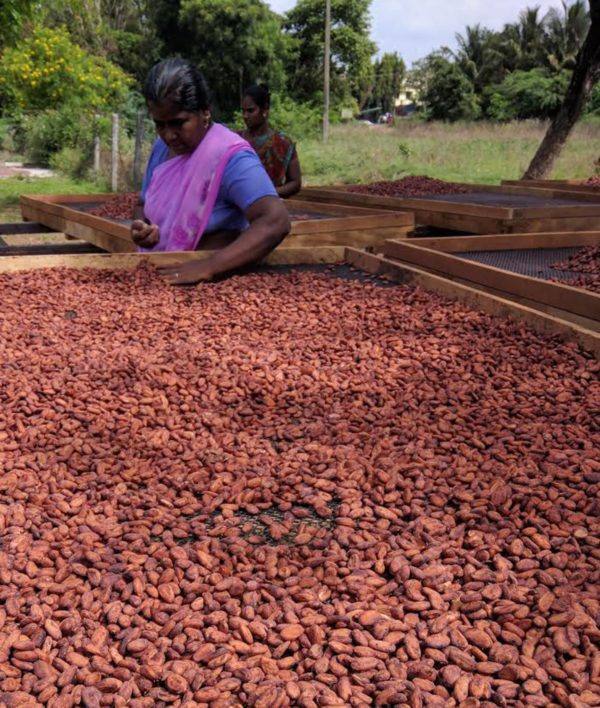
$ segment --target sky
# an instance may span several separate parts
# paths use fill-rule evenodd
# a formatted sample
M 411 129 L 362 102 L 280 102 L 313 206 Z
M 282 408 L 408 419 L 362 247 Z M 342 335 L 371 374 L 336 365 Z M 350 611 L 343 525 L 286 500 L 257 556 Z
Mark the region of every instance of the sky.
M 455 47 L 455 33 L 464 31 L 465 26 L 479 23 L 492 29 L 501 29 L 506 22 L 514 22 L 525 7 L 539 5 L 543 14 L 552 6 L 560 6 L 560 0 L 372 0 L 372 36 L 380 51 L 398 51 L 408 65 L 443 45 Z M 296 0 L 267 0 L 276 12 L 283 12 L 294 6 Z

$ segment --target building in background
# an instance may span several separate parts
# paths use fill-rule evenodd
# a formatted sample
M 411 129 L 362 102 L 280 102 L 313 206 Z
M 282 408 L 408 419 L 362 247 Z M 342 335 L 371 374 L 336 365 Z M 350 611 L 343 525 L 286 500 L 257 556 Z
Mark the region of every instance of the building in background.
M 405 84 L 395 101 L 395 115 L 401 117 L 408 117 L 415 113 L 419 107 L 419 94 L 417 89 L 409 84 Z

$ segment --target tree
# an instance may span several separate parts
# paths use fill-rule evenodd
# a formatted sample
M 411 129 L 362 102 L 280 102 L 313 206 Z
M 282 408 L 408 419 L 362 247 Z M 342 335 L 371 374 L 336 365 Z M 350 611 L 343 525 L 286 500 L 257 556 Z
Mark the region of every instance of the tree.
M 286 84 L 285 63 L 289 50 L 289 40 L 282 32 L 280 16 L 270 10 L 269 6 L 261 0 L 182 0 L 179 19 L 180 30 L 186 38 L 186 50 L 184 55 L 194 61 L 205 74 L 213 95 L 215 108 L 228 118 L 239 108 L 242 87 L 258 80 L 268 82 L 272 89 L 280 91 Z
M 479 102 L 472 85 L 461 70 L 458 65 L 439 53 L 434 53 L 428 57 L 425 63 L 420 69 L 422 73 L 420 80 L 423 90 L 421 97 L 428 119 L 450 121 L 476 119 L 480 114 Z
M 487 85 L 501 81 L 502 77 L 502 68 L 499 60 L 501 55 L 497 50 L 496 33 L 478 24 L 473 26 L 467 26 L 464 35 L 456 34 L 458 49 L 454 56 L 459 67 L 471 82 L 476 93 L 481 94 Z
M 403 83 L 406 71 L 405 63 L 397 53 L 384 53 L 380 60 L 376 61 L 374 67 L 374 72 L 375 76 L 370 103 L 374 106 L 378 106 L 382 108 L 383 112 L 393 112 L 395 105 L 395 101 L 399 94 Z
M 558 71 L 565 69 L 574 69 L 577 53 L 582 45 L 590 26 L 590 18 L 583 0 L 578 0 L 569 6 L 564 0 L 562 0 L 562 13 L 554 7 L 549 10 L 544 19 L 546 30 L 546 60 L 549 66 Z
M 65 28 L 53 29 L 35 25 L 30 34 L 14 46 L 5 50 L 0 58 L 0 94 L 4 106 L 16 112 L 26 110 L 42 110 L 76 102 L 78 112 L 83 105 L 91 109 L 109 109 L 121 106 L 132 80 L 121 69 L 104 58 L 91 55 L 74 43 Z
M 46 0 L 43 5 L 43 23 L 50 27 L 68 26 L 73 41 L 91 53 L 109 58 L 141 82 L 152 64 L 158 60 L 162 52 L 162 48 L 151 13 L 151 0 Z
M 575 124 L 581 115 L 596 83 L 600 77 L 600 0 L 590 0 L 590 13 L 591 23 L 585 40 L 577 56 L 571 79 L 562 106 L 550 126 L 542 142 L 524 175 L 523 179 L 539 179 L 545 177 L 550 171 Z
M 34 7 L 34 0 L 3 0 L 0 3 L 0 48 L 6 44 L 11 42 L 19 36 L 23 23 L 31 17 Z
M 371 0 L 332 0 L 331 6 L 332 18 L 331 53 L 331 86 L 332 100 L 338 103 L 351 96 L 363 106 L 373 84 L 373 70 L 372 59 L 377 47 L 370 39 L 370 10 Z M 321 0 L 298 0 L 296 6 L 288 12 L 285 19 L 284 28 L 294 43 L 294 51 L 288 68 L 289 86 L 294 98 L 304 101 L 314 102 L 320 100 L 322 89 L 324 42 L 325 3 Z
M 538 68 L 528 71 L 516 71 L 508 74 L 502 83 L 489 89 L 489 102 L 487 106 L 487 115 L 492 119 L 502 121 L 532 119 L 545 119 L 553 117 L 561 106 L 569 80 L 568 72 L 563 71 L 559 74 L 554 74 L 543 68 Z

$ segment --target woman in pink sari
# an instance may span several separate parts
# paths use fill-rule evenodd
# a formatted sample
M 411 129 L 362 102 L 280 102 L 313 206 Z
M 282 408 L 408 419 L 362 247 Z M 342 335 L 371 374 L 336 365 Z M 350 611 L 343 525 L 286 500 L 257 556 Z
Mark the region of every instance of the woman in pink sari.
M 154 66 L 147 78 L 144 94 L 159 136 L 152 150 L 145 177 L 137 217 L 131 228 L 132 238 L 140 250 L 153 252 L 194 250 L 225 235 L 231 242 L 205 259 L 162 268 L 161 271 L 172 284 L 190 284 L 209 279 L 258 261 L 276 247 L 290 230 L 289 217 L 258 157 L 247 142 L 224 126 L 211 121 L 208 91 L 202 75 L 194 65 L 181 59 L 169 59 Z

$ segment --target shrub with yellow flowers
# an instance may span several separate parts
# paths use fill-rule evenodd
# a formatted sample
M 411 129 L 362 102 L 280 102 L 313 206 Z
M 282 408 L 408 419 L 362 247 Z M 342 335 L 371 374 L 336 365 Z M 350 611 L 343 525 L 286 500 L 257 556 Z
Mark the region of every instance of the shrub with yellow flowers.
M 116 107 L 123 101 L 132 82 L 131 78 L 117 66 L 104 58 L 91 55 L 72 41 L 67 30 L 63 28 L 52 29 L 36 25 L 29 35 L 14 46 L 6 48 L 0 58 L 0 100 L 5 110 L 18 112 L 56 108 L 75 99 L 80 104 L 94 110 L 104 110 Z

